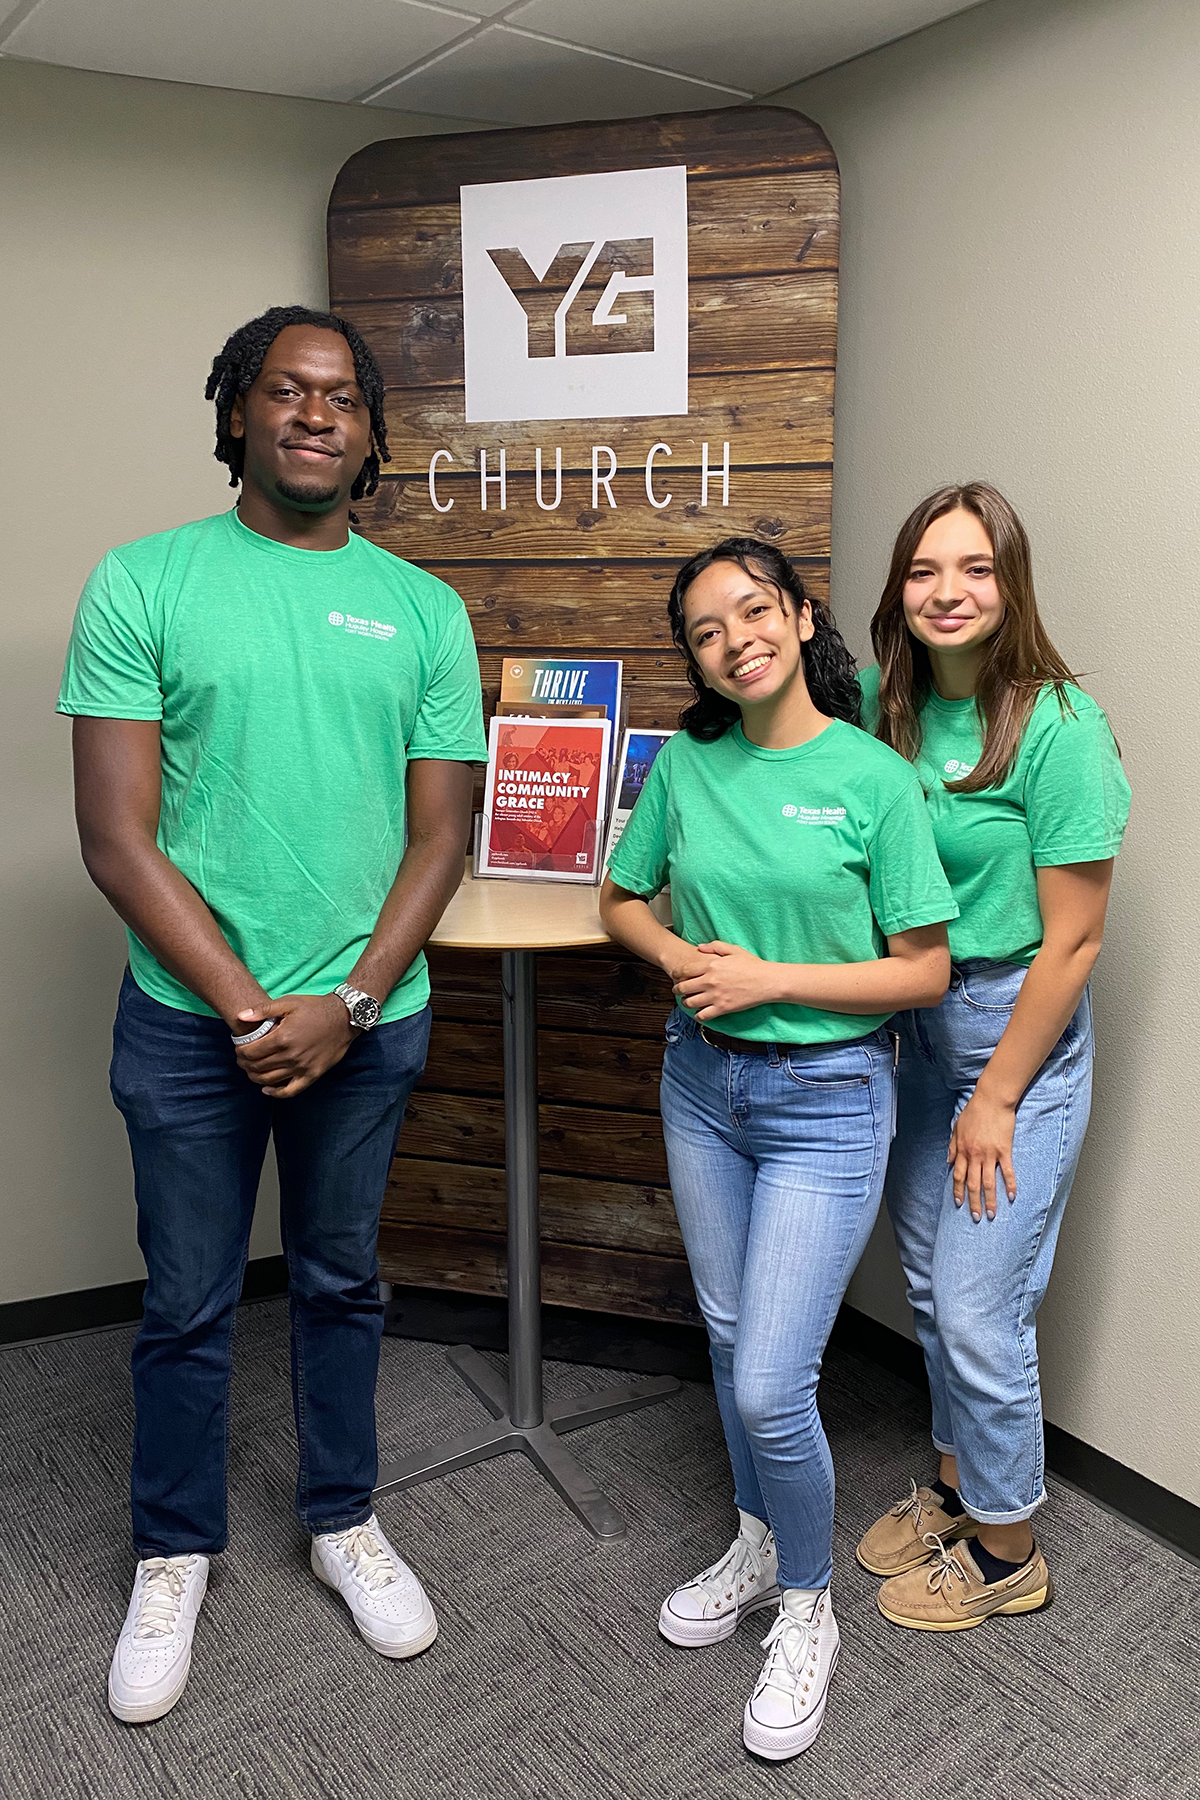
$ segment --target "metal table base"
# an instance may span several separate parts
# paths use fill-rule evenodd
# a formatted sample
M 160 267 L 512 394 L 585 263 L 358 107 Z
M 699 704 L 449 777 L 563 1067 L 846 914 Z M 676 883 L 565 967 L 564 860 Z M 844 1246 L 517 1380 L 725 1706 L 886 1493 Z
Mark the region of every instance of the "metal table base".
M 448 1352 L 449 1361 L 492 1416 L 493 1423 L 387 1465 L 380 1470 L 377 1495 L 437 1477 L 508 1452 L 523 1451 L 600 1541 L 621 1538 L 626 1528 L 622 1515 L 560 1442 L 560 1435 L 656 1402 L 679 1389 L 678 1379 L 666 1376 L 624 1383 L 570 1400 L 545 1412 L 542 1382 L 535 951 L 504 951 L 502 965 L 508 1262 L 509 1369 L 507 1386 L 472 1347 L 458 1346 Z

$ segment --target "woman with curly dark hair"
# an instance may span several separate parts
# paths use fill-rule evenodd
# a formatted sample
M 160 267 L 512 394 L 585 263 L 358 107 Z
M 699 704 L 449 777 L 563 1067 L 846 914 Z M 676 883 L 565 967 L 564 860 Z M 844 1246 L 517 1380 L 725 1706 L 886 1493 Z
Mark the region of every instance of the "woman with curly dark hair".
M 821 1726 L 839 1638 L 829 1598 L 834 1474 L 815 1399 L 820 1361 L 842 1296 L 876 1218 L 893 1124 L 894 1051 L 885 1024 L 896 1009 L 937 1004 L 949 979 L 945 923 L 956 911 L 937 857 L 921 787 L 905 759 L 861 729 L 855 666 L 828 612 L 777 548 L 752 538 L 729 538 L 685 564 L 672 587 L 668 615 L 696 697 L 655 762 L 614 856 L 600 909 L 610 935 L 668 973 L 679 1002 L 669 1021 L 660 1101 L 674 1198 L 710 1343 L 717 1396 L 732 1464 L 740 1529 L 726 1554 L 663 1601 L 659 1629 L 674 1643 L 695 1648 L 726 1638 L 749 1611 L 777 1607 L 762 1675 L 743 1713 L 744 1744 L 775 1761 L 807 1749 Z M 670 883 L 673 930 L 658 923 L 647 901 Z

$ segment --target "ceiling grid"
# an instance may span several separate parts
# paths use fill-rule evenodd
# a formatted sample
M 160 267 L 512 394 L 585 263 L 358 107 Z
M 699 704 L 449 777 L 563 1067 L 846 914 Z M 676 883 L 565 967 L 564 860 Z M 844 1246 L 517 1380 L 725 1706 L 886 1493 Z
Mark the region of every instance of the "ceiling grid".
M 962 0 L 746 0 L 734 8 L 725 0 L 474 0 L 468 5 L 434 0 L 187 0 L 187 5 L 139 0 L 0 0 L 0 56 L 153 79 L 375 106 L 490 124 L 541 124 L 704 109 L 769 96 L 804 78 L 966 9 Z

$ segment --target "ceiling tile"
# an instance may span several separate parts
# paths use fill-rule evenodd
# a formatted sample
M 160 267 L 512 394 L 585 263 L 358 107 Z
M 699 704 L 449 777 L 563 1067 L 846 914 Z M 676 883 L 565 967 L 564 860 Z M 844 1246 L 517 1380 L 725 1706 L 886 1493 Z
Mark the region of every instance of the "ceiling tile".
M 257 0 L 43 0 L 3 44 L 7 53 L 72 67 L 237 89 L 345 101 L 434 52 L 473 27 L 474 19 L 399 0 L 286 0 L 286 5 Z
M 813 0 L 701 0 L 565 0 L 532 0 L 511 15 L 512 25 L 763 94 L 963 9 L 964 0 Z
M 688 110 L 723 104 L 739 97 L 734 90 L 649 71 L 495 25 L 373 100 L 374 105 L 503 123 L 541 124 L 639 115 L 661 111 Z

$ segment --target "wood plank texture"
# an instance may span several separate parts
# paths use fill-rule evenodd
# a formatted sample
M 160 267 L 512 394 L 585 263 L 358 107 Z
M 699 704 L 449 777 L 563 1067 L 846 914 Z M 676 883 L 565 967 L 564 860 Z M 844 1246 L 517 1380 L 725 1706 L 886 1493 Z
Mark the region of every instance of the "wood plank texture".
M 660 1187 L 546 1174 L 541 1179 L 541 1237 L 546 1241 L 651 1252 L 658 1255 L 684 1257 L 684 1248 L 669 1191 Z M 383 1217 L 388 1223 L 477 1230 L 504 1237 L 508 1223 L 503 1169 L 397 1157 L 384 1200 Z
M 598 1168 L 620 1171 L 623 1181 L 667 1186 L 669 1180 L 660 1122 L 657 1115 L 589 1107 L 542 1103 L 539 1108 L 539 1147 L 542 1168 L 560 1173 L 589 1176 Z M 401 1138 L 400 1155 L 502 1166 L 504 1158 L 504 1112 L 502 1099 L 418 1090 L 410 1103 Z
M 543 1030 L 538 1033 L 539 1093 L 546 1100 L 657 1113 L 663 1046 L 647 1040 Z M 503 1095 L 501 1027 L 434 1018 L 428 1061 L 419 1088 L 484 1095 Z
M 499 449 L 504 448 L 509 474 L 533 471 L 538 448 L 542 454 L 544 502 L 554 502 L 556 451 L 561 449 L 563 470 L 591 470 L 593 444 L 610 446 L 620 468 L 644 472 L 648 452 L 656 443 L 666 443 L 673 454 L 655 458 L 654 485 L 659 496 L 670 488 L 676 470 L 700 468 L 703 443 L 708 443 L 710 467 L 721 463 L 723 442 L 729 441 L 738 467 L 799 463 L 829 463 L 832 458 L 834 373 L 830 367 L 746 372 L 733 384 L 724 372 L 692 375 L 689 415 L 593 421 L 526 421 L 482 426 L 465 424 L 462 387 L 391 389 L 385 407 L 391 457 L 384 474 L 418 474 L 424 481 L 434 452 L 449 451 L 454 461 L 438 463 L 438 485 L 447 473 L 478 472 L 480 447 L 487 448 L 490 471 L 497 471 Z
M 623 649 L 672 649 L 666 604 L 677 566 L 674 560 L 630 562 L 571 562 L 493 563 L 426 563 L 422 565 L 457 590 L 466 603 L 478 648 L 510 651 L 536 645 L 545 650 L 576 650 L 593 640 Z M 828 602 L 828 565 L 823 559 L 795 559 L 807 592 Z
M 331 266 L 341 279 L 334 229 L 343 211 L 365 207 L 425 206 L 457 200 L 460 185 L 648 167 L 686 165 L 691 176 L 737 176 L 812 168 L 836 170 L 836 158 L 820 127 L 789 108 L 729 108 L 632 120 L 379 141 L 352 156 L 339 173 L 330 199 Z
M 564 476 L 562 507 L 550 513 L 537 508 L 530 475 L 508 479 L 506 509 L 500 510 L 496 491 L 489 491 L 487 511 L 482 511 L 479 474 L 447 477 L 438 482 L 442 505 L 453 499 L 454 511 L 436 512 L 424 477 L 384 477 L 374 497 L 356 504 L 363 530 L 382 546 L 421 564 L 459 560 L 569 559 L 675 558 L 677 563 L 729 533 L 757 535 L 802 558 L 828 558 L 832 476 L 828 466 L 762 471 L 737 468 L 731 454 L 729 505 L 723 507 L 720 471 L 710 478 L 707 505 L 702 506 L 699 474 L 673 473 L 671 504 L 658 512 L 647 506 L 642 478 L 626 470 L 611 477 L 612 506 L 602 487 L 593 508 L 591 475 Z
M 663 118 L 395 140 L 371 146 L 350 159 L 336 181 L 329 212 L 330 298 L 364 333 L 383 369 L 391 460 L 375 497 L 358 505 L 362 531 L 382 547 L 425 567 L 462 593 L 477 641 L 486 713 L 494 708 L 505 653 L 622 655 L 632 725 L 672 728 L 692 694 L 667 627 L 666 600 L 680 561 L 731 532 L 766 538 L 795 559 L 809 592 L 827 600 L 836 348 L 839 193 L 836 160 L 819 128 L 788 109 L 738 107 Z M 687 170 L 689 289 L 689 413 L 677 416 L 465 423 L 459 189 L 465 185 L 683 164 Z M 550 1302 L 691 1324 L 699 1317 L 670 1195 L 656 1096 L 671 986 L 658 971 L 610 948 L 538 957 L 543 1296 Z M 485 1295 L 505 1292 L 505 1208 L 499 955 L 429 951 L 435 1022 L 426 1072 L 412 1099 L 384 1204 L 380 1265 L 388 1279 Z M 590 319 L 607 271 L 602 251 L 566 318 L 568 351 L 615 352 L 654 342 L 653 296 L 630 290 L 619 332 Z M 539 283 L 521 246 L 499 253 L 510 284 L 543 295 L 529 310 L 538 353 L 550 353 L 547 322 L 579 259 L 567 250 Z M 495 475 L 505 451 L 508 504 L 501 510 L 495 483 L 480 509 L 479 452 Z M 593 446 L 612 452 L 611 497 L 593 486 Z M 538 506 L 533 467 L 542 450 L 542 502 L 554 505 L 556 450 L 562 450 L 561 498 L 551 511 Z M 730 444 L 729 504 L 722 504 L 722 445 Z M 446 512 L 433 507 L 427 471 L 439 451 L 435 491 Z M 656 455 L 648 494 L 645 459 L 655 443 L 671 448 Z M 712 473 L 701 505 L 702 445 Z M 625 258 L 645 254 L 622 238 Z
M 686 1260 L 613 1249 L 549 1242 L 542 1247 L 542 1294 L 544 1302 L 615 1314 L 696 1324 L 700 1319 Z M 507 1293 L 505 1238 L 472 1230 L 438 1230 L 424 1224 L 413 1226 L 383 1222 L 379 1238 L 380 1271 L 384 1278 L 400 1283 L 479 1294 L 500 1295 Z
M 538 1012 L 541 1029 L 651 1038 L 661 1047 L 665 1020 L 673 1004 L 670 983 L 662 973 L 614 947 L 610 950 L 544 954 L 538 957 Z M 496 1024 L 500 1021 L 500 955 L 429 948 L 426 953 L 430 973 L 433 1007 L 439 1019 Z
M 838 263 L 838 180 L 834 169 L 801 170 L 778 175 L 709 180 L 693 177 L 688 182 L 688 273 L 691 281 L 727 274 L 778 273 L 797 268 L 836 270 Z M 336 221 L 340 303 L 420 297 L 439 297 L 461 293 L 461 237 L 457 197 L 452 202 L 426 206 L 341 211 Z M 393 245 L 403 241 L 407 253 L 398 258 Z M 508 283 L 516 291 L 525 286 L 519 278 Z
M 689 297 L 689 363 L 692 372 L 833 367 L 836 349 L 836 272 L 803 268 L 769 276 L 727 276 L 692 285 Z M 375 356 L 387 387 L 412 388 L 460 385 L 464 379 L 462 298 L 446 297 L 361 302 L 347 308 Z

